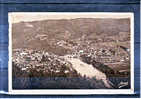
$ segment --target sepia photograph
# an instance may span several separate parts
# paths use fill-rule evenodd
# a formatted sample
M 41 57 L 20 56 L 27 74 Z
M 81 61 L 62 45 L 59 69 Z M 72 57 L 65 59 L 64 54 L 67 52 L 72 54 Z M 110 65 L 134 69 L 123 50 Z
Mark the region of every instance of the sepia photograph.
M 88 90 L 95 92 L 99 89 L 102 90 L 113 90 L 123 92 L 122 90 L 134 90 L 133 85 L 134 87 L 134 73 L 134 57 L 133 48 L 134 44 L 133 23 L 133 13 L 76 13 L 58 12 L 60 13 L 50 12 L 39 13 L 33 12 L 30 13 L 26 12 L 14 12 L 9 14 L 9 33 L 10 31 L 9 40 L 9 86 L 10 90 L 18 90 L 22 91 L 31 90 Z

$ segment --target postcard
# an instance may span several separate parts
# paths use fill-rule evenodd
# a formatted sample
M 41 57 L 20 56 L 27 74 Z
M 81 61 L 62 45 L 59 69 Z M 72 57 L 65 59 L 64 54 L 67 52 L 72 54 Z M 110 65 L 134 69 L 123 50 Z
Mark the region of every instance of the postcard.
M 9 93 L 14 94 L 32 94 L 71 95 L 77 95 L 100 94 L 134 94 L 134 17 L 133 13 L 129 13 L 97 12 L 10 12 L 9 15 L 9 66 L 8 70 L 9 74 Z

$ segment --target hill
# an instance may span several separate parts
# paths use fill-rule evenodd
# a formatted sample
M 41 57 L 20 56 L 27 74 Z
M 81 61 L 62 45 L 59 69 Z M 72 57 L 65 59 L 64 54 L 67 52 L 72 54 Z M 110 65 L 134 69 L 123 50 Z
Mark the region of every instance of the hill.
M 85 42 L 89 42 L 93 44 L 95 43 L 104 42 L 112 42 L 118 39 L 123 41 L 128 40 L 130 31 L 130 24 L 129 19 L 102 19 L 84 18 L 79 18 L 75 19 L 71 19 L 53 20 L 46 20 L 42 21 L 26 22 L 16 23 L 12 25 L 12 38 L 13 44 L 12 42 L 13 48 L 13 49 L 20 48 L 26 48 L 40 50 L 44 50 L 60 55 L 64 55 L 73 51 L 73 46 L 84 45 L 84 47 L 87 43 Z

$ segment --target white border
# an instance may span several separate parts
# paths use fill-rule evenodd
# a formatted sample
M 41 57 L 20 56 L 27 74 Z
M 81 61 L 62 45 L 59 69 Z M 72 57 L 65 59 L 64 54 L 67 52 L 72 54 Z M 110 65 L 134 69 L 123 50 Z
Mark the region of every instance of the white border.
M 46 12 L 41 13 L 37 12 L 10 12 L 9 14 L 8 12 L 9 26 L 9 63 L 8 72 L 8 76 L 9 82 L 8 80 L 9 90 L 9 94 L 17 94 L 21 95 L 25 94 L 32 95 L 50 95 L 82 95 L 99 94 L 134 94 L 134 13 L 125 12 L 123 13 L 104 12 L 82 12 L 84 13 L 79 12 L 75 13 L 77 12 Z M 130 19 L 131 39 L 130 45 L 131 49 L 130 53 L 131 57 L 131 70 L 130 68 L 131 76 L 131 89 L 84 89 L 79 89 L 73 90 L 75 89 L 65 89 L 61 90 L 49 89 L 28 90 L 16 90 L 12 89 L 12 30 L 11 32 L 12 28 L 11 18 L 12 14 L 16 14 L 14 13 L 18 14 L 22 13 L 31 14 L 50 14 L 54 15 L 57 14 L 66 15 L 64 14 L 74 15 L 76 14 L 85 15 L 89 14 L 94 16 L 94 18 L 130 18 Z

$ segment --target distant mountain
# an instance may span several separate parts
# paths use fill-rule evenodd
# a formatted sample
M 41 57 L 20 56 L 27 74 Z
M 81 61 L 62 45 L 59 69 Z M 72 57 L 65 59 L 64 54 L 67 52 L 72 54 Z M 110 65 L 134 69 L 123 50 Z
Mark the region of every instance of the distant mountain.
M 14 49 L 17 48 L 26 48 L 40 50 L 47 50 L 48 52 L 52 52 L 56 54 L 62 53 L 66 53 L 71 50 L 71 46 L 70 48 L 68 48 L 68 44 L 78 44 L 80 40 L 84 40 L 85 41 L 89 39 L 91 40 L 95 40 L 99 38 L 113 37 L 118 36 L 118 35 L 120 32 L 127 33 L 129 34 L 130 30 L 130 23 L 129 19 L 104 19 L 96 18 L 98 19 L 90 18 L 78 18 L 76 19 L 71 19 L 51 20 L 38 21 L 30 22 L 26 22 L 14 23 L 12 26 L 12 44 Z M 56 42 L 59 42 L 60 41 L 67 43 L 66 46 L 67 47 L 62 47 Z

